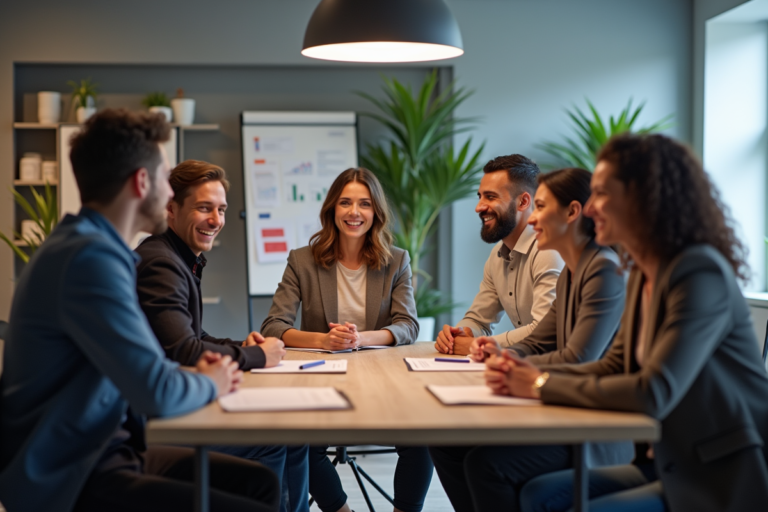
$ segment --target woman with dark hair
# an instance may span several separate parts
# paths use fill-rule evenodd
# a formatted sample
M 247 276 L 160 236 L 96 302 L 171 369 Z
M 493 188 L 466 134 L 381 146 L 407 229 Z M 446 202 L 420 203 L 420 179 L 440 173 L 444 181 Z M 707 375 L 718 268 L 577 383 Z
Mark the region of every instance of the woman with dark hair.
M 690 149 L 662 135 L 624 135 L 612 138 L 599 155 L 586 212 L 595 222 L 598 243 L 620 245 L 631 269 L 624 312 L 617 336 L 606 355 L 594 363 L 537 367 L 523 359 L 492 356 L 487 362 L 486 381 L 494 392 L 541 399 L 544 403 L 645 413 L 661 421 L 661 440 L 653 444 L 654 465 L 646 472 L 624 467 L 590 479 L 590 498 L 596 498 L 589 510 L 637 510 L 641 499 L 645 510 L 658 510 L 711 512 L 763 510 L 768 502 L 768 478 L 766 440 L 768 436 L 768 378 L 760 357 L 749 312 L 736 280 L 747 276 L 743 245 L 737 239 L 719 195 Z M 525 510 L 564 510 L 570 507 L 570 490 L 563 488 L 563 475 L 548 475 L 530 482 L 523 491 Z
M 596 360 L 605 352 L 618 327 L 623 303 L 625 288 L 617 254 L 609 248 L 601 247 L 595 243 L 594 222 L 583 215 L 583 209 L 590 195 L 590 172 L 577 168 L 567 168 L 538 176 L 539 184 L 534 199 L 534 209 L 528 221 L 536 233 L 539 250 L 557 250 L 567 266 L 557 279 L 556 298 L 550 310 L 528 336 L 508 349 L 518 357 L 524 357 L 537 364 L 576 363 Z M 442 483 L 455 509 L 461 511 L 517 510 L 518 491 L 530 479 L 542 474 L 572 466 L 572 450 L 570 446 L 554 445 L 550 446 L 509 446 L 431 447 L 430 452 Z M 591 467 L 629 463 L 634 453 L 632 443 L 591 443 L 587 462 Z M 498 354 L 500 349 L 494 338 L 482 337 L 474 341 L 471 348 L 471 358 L 481 361 L 489 354 Z
M 392 246 L 393 238 L 389 229 L 389 214 L 382 187 L 373 173 L 365 168 L 350 168 L 341 173 L 331 186 L 320 212 L 321 230 L 312 237 L 308 246 L 290 252 L 284 276 L 274 296 L 272 306 L 261 327 L 262 335 L 282 338 L 287 347 L 315 348 L 334 351 L 352 349 L 368 345 L 400 345 L 413 343 L 418 333 L 408 252 Z M 432 464 L 426 447 L 396 447 L 399 457 L 395 473 L 395 510 L 406 512 L 420 512 L 432 477 Z M 326 454 L 327 446 L 310 447 L 310 492 L 323 512 L 350 511 L 337 473 Z M 294 324 L 299 307 L 301 307 L 301 329 L 295 329 Z

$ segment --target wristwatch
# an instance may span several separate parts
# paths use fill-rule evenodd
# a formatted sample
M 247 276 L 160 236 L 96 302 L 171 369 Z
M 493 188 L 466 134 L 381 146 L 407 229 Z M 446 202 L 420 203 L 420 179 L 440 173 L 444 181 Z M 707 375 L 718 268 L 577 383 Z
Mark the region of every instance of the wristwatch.
M 535 398 L 540 398 L 541 394 L 541 389 L 545 384 L 550 376 L 549 372 L 544 372 L 537 377 L 532 385 L 532 391 Z

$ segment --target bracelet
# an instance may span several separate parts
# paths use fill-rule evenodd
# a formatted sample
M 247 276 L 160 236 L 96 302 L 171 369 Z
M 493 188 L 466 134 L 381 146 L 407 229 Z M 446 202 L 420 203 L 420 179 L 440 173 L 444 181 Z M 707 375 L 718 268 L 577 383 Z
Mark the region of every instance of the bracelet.
M 533 394 L 536 398 L 540 398 L 541 394 L 541 389 L 546 383 L 550 376 L 549 372 L 544 372 L 536 378 L 531 388 Z

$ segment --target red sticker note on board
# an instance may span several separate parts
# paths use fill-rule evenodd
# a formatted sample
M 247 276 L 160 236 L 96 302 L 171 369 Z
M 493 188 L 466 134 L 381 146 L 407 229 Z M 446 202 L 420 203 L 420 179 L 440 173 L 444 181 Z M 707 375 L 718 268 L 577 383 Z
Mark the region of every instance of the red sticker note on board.
M 286 252 L 288 251 L 287 242 L 264 242 L 264 249 L 265 253 Z
M 285 237 L 284 230 L 283 228 L 262 228 L 261 233 L 263 238 L 274 237 L 281 237 L 279 238 Z

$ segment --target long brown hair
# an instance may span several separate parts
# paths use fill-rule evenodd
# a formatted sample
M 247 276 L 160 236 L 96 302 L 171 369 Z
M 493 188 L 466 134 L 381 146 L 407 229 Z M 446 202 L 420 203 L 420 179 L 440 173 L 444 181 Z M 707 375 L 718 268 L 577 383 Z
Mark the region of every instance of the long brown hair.
M 334 181 L 329 190 L 320 212 L 321 230 L 312 236 L 309 243 L 316 263 L 326 269 L 331 267 L 341 257 L 339 239 L 339 233 L 335 221 L 335 208 L 345 186 L 351 182 L 357 182 L 366 186 L 370 192 L 374 215 L 373 223 L 370 229 L 366 234 L 362 252 L 362 260 L 368 266 L 377 270 L 388 264 L 391 258 L 390 248 L 393 242 L 393 238 L 389 226 L 390 215 L 382 188 L 378 180 L 370 170 L 360 167 L 346 169 Z
M 721 201 L 719 193 L 704 170 L 700 161 L 689 148 L 663 135 L 634 135 L 626 134 L 612 138 L 599 153 L 597 161 L 606 161 L 612 165 L 615 177 L 625 184 L 633 202 L 639 221 L 636 228 L 654 254 L 668 261 L 688 247 L 697 244 L 707 244 L 712 246 L 726 258 L 732 267 L 736 276 L 745 281 L 749 279 L 749 269 L 745 260 L 746 248 L 735 234 L 729 208 Z

